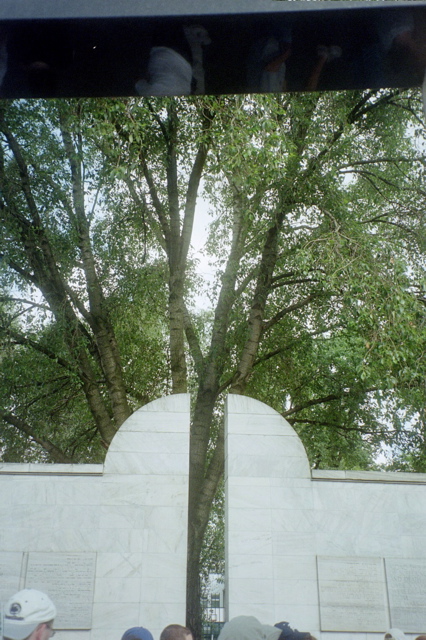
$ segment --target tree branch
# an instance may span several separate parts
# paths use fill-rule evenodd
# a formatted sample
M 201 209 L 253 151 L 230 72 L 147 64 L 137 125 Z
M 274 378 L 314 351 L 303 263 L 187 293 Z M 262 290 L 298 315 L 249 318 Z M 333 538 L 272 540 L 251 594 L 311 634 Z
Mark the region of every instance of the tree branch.
M 72 458 L 68 457 L 64 452 L 55 445 L 48 439 L 42 438 L 36 435 L 30 426 L 26 422 L 9 412 L 0 409 L 0 418 L 10 425 L 14 427 L 19 431 L 30 437 L 35 442 L 41 446 L 57 463 L 71 463 L 73 462 Z
M 45 305 L 40 304 L 33 301 L 22 298 L 18 298 L 11 296 L 0 296 L 0 302 L 17 302 L 27 304 L 32 308 L 39 308 L 46 311 L 51 311 L 49 307 Z
M 319 404 L 323 404 L 341 399 L 352 395 L 354 391 L 348 390 L 350 391 L 342 391 L 338 394 L 330 394 L 327 396 L 322 397 L 307 401 L 298 405 L 280 414 L 285 418 L 293 414 L 297 413 L 305 409 Z M 367 393 L 380 390 L 377 386 L 376 388 L 371 388 L 364 390 L 364 393 Z
M 36 351 L 40 353 L 56 363 L 68 371 L 74 374 L 76 373 L 75 368 L 68 362 L 46 347 L 42 345 L 38 342 L 27 337 L 23 335 L 17 331 L 9 328 L 6 331 L 9 336 L 18 344 L 30 347 Z
M 263 322 L 262 332 L 266 332 L 273 326 L 276 324 L 286 315 L 302 308 L 306 306 L 312 302 L 312 300 L 320 296 L 320 293 L 314 293 L 309 295 L 305 298 L 300 301 L 289 306 L 282 310 L 269 320 Z

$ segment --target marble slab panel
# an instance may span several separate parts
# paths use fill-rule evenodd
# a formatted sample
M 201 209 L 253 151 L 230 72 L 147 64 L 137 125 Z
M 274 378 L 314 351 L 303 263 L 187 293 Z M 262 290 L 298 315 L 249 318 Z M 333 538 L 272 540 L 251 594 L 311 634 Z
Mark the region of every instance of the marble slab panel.
M 105 473 L 112 474 L 124 474 L 150 476 L 176 476 L 181 475 L 187 478 L 188 470 L 188 453 L 176 453 L 172 455 L 169 453 L 158 453 L 154 455 L 145 455 L 138 452 L 112 451 L 108 453 L 105 463 Z
M 365 511 L 373 511 L 375 512 L 385 510 L 395 510 L 395 503 L 389 502 L 391 486 L 377 484 L 373 485 L 352 483 L 346 483 L 337 481 L 332 483 L 317 481 L 313 483 L 314 507 L 325 512 L 332 508 L 336 511 L 342 511 L 349 510 L 358 512 Z M 393 499 L 397 499 L 396 493 Z
M 267 508 L 271 506 L 271 493 L 269 487 L 269 483 L 260 484 L 260 481 L 267 479 L 258 478 L 259 484 L 251 479 L 244 478 L 244 480 L 251 480 L 250 482 L 240 483 L 240 478 L 233 478 L 231 483 L 227 483 L 227 501 L 229 505 L 232 505 L 231 509 L 238 509 L 245 508 L 249 510 Z
M 315 525 L 318 531 L 325 532 L 343 537 L 348 533 L 354 532 L 359 536 L 367 535 L 370 536 L 385 536 L 398 537 L 402 534 L 398 513 L 394 512 L 389 512 L 388 517 L 378 517 L 378 512 L 364 510 L 358 511 L 353 509 L 349 512 L 345 510 L 335 510 L 331 504 L 329 510 L 315 510 Z
M 292 435 L 281 434 L 277 435 L 264 435 L 266 434 L 256 435 L 242 434 L 228 434 L 228 450 L 239 451 L 241 455 L 253 455 L 277 457 L 279 453 L 283 454 L 284 460 L 291 457 L 306 457 L 306 452 L 298 436 L 293 431 Z
M 147 454 L 171 454 L 180 453 L 187 454 L 188 450 L 188 436 L 187 432 L 178 433 L 170 432 L 161 432 L 159 433 L 151 431 L 147 432 L 123 431 L 120 429 L 114 437 L 114 452 L 131 452 Z M 134 433 L 138 433 L 136 439 Z
M 287 555 L 274 556 L 273 567 L 273 575 L 276 580 L 282 580 L 288 577 L 293 580 L 296 576 L 298 580 L 307 580 L 315 582 L 317 585 L 317 565 L 315 556 L 293 556 L 290 549 Z
M 36 537 L 33 536 L 24 548 L 28 548 L 34 551 L 51 552 L 85 552 L 96 552 L 98 549 L 99 529 L 92 529 L 74 528 L 72 529 L 56 529 L 49 531 L 39 530 Z
M 35 531 L 37 531 L 39 527 L 39 522 L 44 520 L 50 523 L 53 522 L 55 515 L 55 509 L 54 505 L 27 505 L 25 509 L 18 509 L 12 510 L 6 507 L 0 508 L 0 520 L 2 527 L 6 530 L 12 530 L 15 528 L 22 528 L 26 527 Z
M 185 571 L 182 571 L 179 577 L 169 575 L 168 579 L 156 577 L 151 578 L 145 577 L 143 580 L 141 587 L 141 602 L 152 604 L 160 602 L 165 603 L 172 603 L 177 604 L 182 603 L 182 594 L 186 592 L 185 575 Z
M 318 589 L 317 580 L 302 580 L 298 578 L 297 572 L 294 576 L 283 577 L 274 580 L 274 604 L 285 603 L 286 605 L 313 606 L 318 607 Z
M 411 557 L 416 557 L 420 559 L 426 559 L 426 542 L 424 536 L 402 536 L 401 541 L 402 542 L 401 546 L 400 555 L 410 558 Z
M 227 463 L 227 469 L 228 477 L 232 475 L 239 476 L 258 477 L 276 477 L 280 478 L 289 477 L 293 478 L 298 477 L 302 478 L 310 477 L 310 469 L 306 456 L 296 456 L 283 458 L 278 455 L 274 456 L 268 455 L 248 455 L 242 454 L 239 450 L 232 453 L 228 452 Z
M 400 555 L 405 553 L 405 548 L 406 542 L 405 537 L 391 536 L 370 536 L 364 535 L 357 538 L 355 548 L 356 554 L 361 556 L 370 554 L 373 555 L 379 555 L 392 557 Z
M 102 506 L 100 509 L 99 525 L 101 529 L 142 529 L 147 527 L 146 507 L 142 505 L 137 506 L 126 504 L 124 505 L 114 505 Z
M 149 422 L 148 428 L 142 430 L 154 433 L 177 433 L 188 434 L 189 418 L 189 414 L 180 413 L 164 414 L 160 412 L 142 412 L 142 409 L 139 409 L 127 419 L 120 428 L 126 431 L 137 433 L 141 433 L 141 420 Z M 113 451 L 115 450 L 114 439 L 113 439 L 109 448 Z
M 227 538 L 229 547 L 230 555 L 237 550 L 239 554 L 248 556 L 254 554 L 262 554 L 271 555 L 273 551 L 272 542 L 272 534 L 269 532 L 231 532 L 233 531 L 227 533 Z
M 12 505 L 16 504 L 16 486 L 15 477 L 10 475 L 1 475 L 0 478 L 1 483 L 0 498 L 0 509 L 4 509 L 8 508 L 10 509 Z
M 160 536 L 163 534 L 165 529 L 174 527 L 175 531 L 169 531 L 168 533 L 174 541 L 176 538 L 176 531 L 182 530 L 186 525 L 187 516 L 186 509 L 180 505 L 168 506 L 146 506 L 140 505 L 136 506 L 126 505 L 111 505 L 101 507 L 100 524 L 100 529 L 121 529 L 125 528 L 134 529 L 144 529 L 157 531 Z
M 273 511 L 271 527 L 273 532 L 290 532 L 317 531 L 315 524 L 315 518 L 316 514 L 314 510 L 307 508 L 297 510 L 296 505 L 294 505 L 292 509 L 277 509 Z M 304 504 L 302 501 L 300 504 Z
M 143 557 L 143 562 L 141 568 L 141 574 L 143 579 L 150 578 L 158 578 L 163 581 L 167 581 L 171 575 L 176 576 L 186 576 L 186 557 L 184 553 L 180 554 L 162 553 L 145 553 Z
M 117 602 L 130 603 L 139 603 L 141 598 L 141 577 L 131 577 L 127 576 L 118 578 L 116 577 L 103 577 L 96 578 L 93 602 L 98 602 L 113 603 Z
M 142 485 L 140 479 L 138 483 L 133 476 L 124 475 L 120 476 L 110 475 L 104 477 L 101 505 L 131 505 L 140 506 L 144 505 L 161 506 L 173 506 L 177 504 L 184 504 L 187 498 L 188 486 L 188 481 L 186 477 L 182 476 L 157 476 L 154 478 L 144 477 Z
M 391 617 L 391 625 L 408 632 L 423 633 L 426 628 L 426 559 L 387 558 L 385 561 Z
M 366 511 L 378 513 L 414 513 L 424 512 L 426 508 L 426 487 L 420 484 L 403 485 L 375 482 L 370 483 L 325 482 L 318 481 L 312 482 L 315 508 L 326 511 L 333 505 L 335 510 Z
M 14 529 L 7 528 L 0 530 L 0 549 L 9 551 L 10 552 L 22 552 L 22 550 L 28 548 L 34 538 L 32 531 L 25 527 L 21 526 Z
M 257 415 L 271 416 L 275 417 L 279 415 L 274 409 L 262 402 L 248 397 L 235 394 L 229 394 L 226 399 L 226 414 L 228 417 L 234 414 L 242 414 L 246 416 Z
M 228 415 L 228 422 L 232 417 L 232 433 L 241 435 L 254 436 L 259 435 L 294 436 L 295 432 L 291 426 L 277 413 L 258 415 L 254 413 L 244 415 L 235 413 Z
M 301 509 L 305 510 L 314 509 L 314 503 L 312 489 L 310 485 L 302 487 L 287 485 L 285 478 L 282 478 L 280 483 L 270 488 L 271 499 L 274 509 L 289 510 Z
M 53 498 L 54 504 L 67 505 L 89 506 L 94 507 L 98 506 L 100 502 L 102 490 L 102 477 L 64 477 L 57 479 L 55 493 Z
M 426 531 L 426 504 L 422 505 L 420 502 L 420 509 L 414 512 L 406 513 L 399 515 L 398 513 L 398 530 L 401 535 L 422 536 L 422 532 Z
M 142 568 L 145 561 L 144 555 L 140 552 L 138 553 L 99 553 L 97 557 L 96 576 L 99 578 L 109 577 L 116 578 L 130 577 L 129 578 L 142 576 Z
M 87 629 L 91 627 L 92 619 L 92 606 L 95 576 L 96 554 L 90 553 L 61 554 L 56 553 L 29 553 L 26 572 L 26 585 L 48 593 L 54 601 L 59 612 L 55 621 L 57 629 Z
M 142 529 L 135 529 L 124 528 L 120 529 L 99 529 L 97 549 L 101 552 L 106 553 L 132 554 L 139 552 L 146 553 L 148 550 L 148 530 Z
M 257 555 L 252 554 L 248 557 L 235 553 L 228 560 L 227 570 L 230 577 L 237 579 L 253 579 L 257 578 L 262 579 L 269 579 L 275 576 L 275 571 L 276 557 L 264 555 Z
M 13 488 L 14 498 L 13 504 L 21 506 L 28 505 L 33 507 L 39 506 L 58 505 L 62 506 L 83 505 L 94 506 L 99 504 L 102 487 L 102 477 L 90 476 L 86 477 L 58 476 L 36 476 L 0 477 L 2 487 L 1 496 L 5 490 L 4 480 L 14 480 L 9 486 Z M 20 509 L 14 509 L 18 513 Z M 0 508 L 2 501 L 0 499 Z
M 169 528 L 168 535 L 174 540 L 181 537 L 176 533 L 185 529 L 187 524 L 187 512 L 186 505 L 182 505 L 176 504 L 172 506 L 145 506 L 147 527 L 158 532 L 159 535 L 166 533 L 164 530 Z M 174 528 L 177 531 L 169 531 Z
M 243 603 L 250 603 L 250 606 L 258 604 L 270 605 L 274 600 L 274 582 L 272 575 L 269 579 L 251 578 L 242 579 L 234 578 L 233 581 L 233 591 L 234 589 L 233 600 L 234 604 Z
M 387 628 L 388 623 L 386 601 L 386 588 L 383 562 L 381 558 L 340 557 L 330 557 L 318 556 L 318 572 L 321 630 L 327 631 L 378 632 Z
M 316 534 L 312 529 L 307 530 L 275 532 L 272 533 L 272 542 L 273 554 L 278 556 L 283 555 L 289 555 L 290 551 L 293 556 L 308 556 L 312 555 L 312 550 L 315 549 Z
M 247 530 L 254 531 L 270 531 L 272 523 L 271 522 L 272 515 L 270 509 L 258 508 L 249 509 L 243 508 L 235 508 L 230 510 L 227 520 L 228 531 L 243 531 Z

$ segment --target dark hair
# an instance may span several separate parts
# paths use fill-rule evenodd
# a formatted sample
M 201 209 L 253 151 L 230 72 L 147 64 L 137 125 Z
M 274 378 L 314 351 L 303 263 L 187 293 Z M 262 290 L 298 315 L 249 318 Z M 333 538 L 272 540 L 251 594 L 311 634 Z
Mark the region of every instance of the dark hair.
M 172 624 L 165 627 L 161 633 L 160 640 L 187 640 L 187 634 L 192 636 L 192 632 L 186 627 L 176 624 Z

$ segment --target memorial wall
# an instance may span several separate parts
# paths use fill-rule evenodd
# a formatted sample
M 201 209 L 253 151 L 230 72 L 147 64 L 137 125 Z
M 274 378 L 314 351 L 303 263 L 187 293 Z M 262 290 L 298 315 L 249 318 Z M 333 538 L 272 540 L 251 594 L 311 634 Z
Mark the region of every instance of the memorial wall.
M 285 620 L 302 630 L 308 630 L 322 640 L 382 640 L 385 629 L 396 626 L 413 637 L 426 631 L 426 474 L 311 471 L 303 445 L 291 426 L 273 409 L 248 397 L 229 395 L 226 410 L 226 580 L 227 616 L 254 615 L 267 624 Z M 63 640 L 118 640 L 130 626 L 146 626 L 157 638 L 165 624 L 185 622 L 187 514 L 190 401 L 188 395 L 175 395 L 152 402 L 135 412 L 121 427 L 110 446 L 104 465 L 24 464 L 0 463 L 0 599 L 4 601 L 24 586 L 45 590 L 58 606 L 56 625 Z
M 4 601 L 24 586 L 48 592 L 59 610 L 54 628 L 60 629 L 58 636 L 67 640 L 119 640 L 126 629 L 132 626 L 145 626 L 157 637 L 165 625 L 171 622 L 185 623 L 188 466 L 189 444 L 189 395 L 175 395 L 152 402 L 136 411 L 121 427 L 111 443 L 104 465 L 26 464 L 0 463 L 0 600 Z
M 382 639 L 385 631 L 394 626 L 413 636 L 426 632 L 426 474 L 326 471 L 311 471 L 303 445 L 293 429 L 280 415 L 266 405 L 249 398 L 229 395 L 227 400 L 225 481 L 226 491 L 226 574 L 225 589 L 229 619 L 238 615 L 250 614 L 269 624 L 285 620 L 300 630 L 307 630 L 323 640 Z

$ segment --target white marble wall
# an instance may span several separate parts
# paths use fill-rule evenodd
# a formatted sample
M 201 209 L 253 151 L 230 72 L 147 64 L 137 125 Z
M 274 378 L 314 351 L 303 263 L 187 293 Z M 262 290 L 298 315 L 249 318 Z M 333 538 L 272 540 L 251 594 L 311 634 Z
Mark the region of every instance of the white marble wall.
M 225 477 L 226 481 L 226 586 L 228 618 L 240 615 L 256 615 L 262 622 L 271 624 L 284 620 L 325 640 L 336 638 L 342 640 L 382 638 L 386 627 L 404 625 L 407 632 L 426 632 L 426 570 L 426 474 L 319 472 L 311 474 L 305 451 L 295 432 L 279 414 L 264 404 L 245 397 L 230 395 L 227 400 Z M 417 576 L 411 575 L 406 581 L 417 580 L 415 589 L 409 586 L 406 594 L 397 593 L 389 608 L 389 584 L 401 589 L 392 561 L 400 572 L 405 570 L 411 558 L 420 569 Z M 395 598 L 404 601 L 404 616 L 395 607 Z M 336 624 L 336 620 L 342 620 L 338 631 L 325 631 Z M 342 596 L 337 610 L 335 599 L 336 592 Z M 339 571 L 339 559 L 343 562 L 345 571 Z M 364 612 L 364 620 L 358 620 L 360 611 Z M 345 615 L 345 603 L 352 617 Z
M 188 467 L 189 453 L 189 395 L 174 395 L 154 401 L 135 412 L 122 426 L 111 443 L 104 465 L 34 465 L 0 464 L 0 599 L 5 599 L 24 586 L 46 588 L 45 584 L 25 584 L 28 560 L 40 553 L 62 553 L 87 554 L 87 561 L 91 563 L 94 553 L 96 558 L 93 592 L 92 630 L 60 631 L 57 638 L 67 640 L 120 640 L 122 633 L 131 626 L 146 626 L 157 638 L 164 625 L 174 622 L 184 624 L 185 617 Z M 53 600 L 61 603 L 61 581 L 49 591 Z
M 226 592 L 229 618 L 242 614 L 254 615 L 266 624 L 286 620 L 300 629 L 309 630 L 323 640 L 378 640 L 387 626 L 400 626 L 413 636 L 426 630 L 426 475 L 332 471 L 311 472 L 303 446 L 292 428 L 272 408 L 246 397 L 230 395 L 226 406 Z M 88 569 L 82 589 L 73 588 L 75 619 L 81 620 L 80 630 L 70 630 L 70 615 L 63 617 L 58 640 L 118 640 L 128 627 L 139 625 L 149 628 L 157 639 L 163 627 L 170 622 L 184 623 L 186 558 L 189 427 L 189 396 L 181 395 L 160 399 L 138 410 L 122 426 L 110 446 L 104 465 L 68 465 L 0 464 L 0 600 L 26 585 L 47 590 L 60 609 L 67 600 L 64 584 L 69 588 L 73 562 Z M 45 559 L 49 568 L 44 576 L 39 573 Z M 79 610 L 89 600 L 89 610 Z M 27 583 L 28 576 L 38 584 Z

